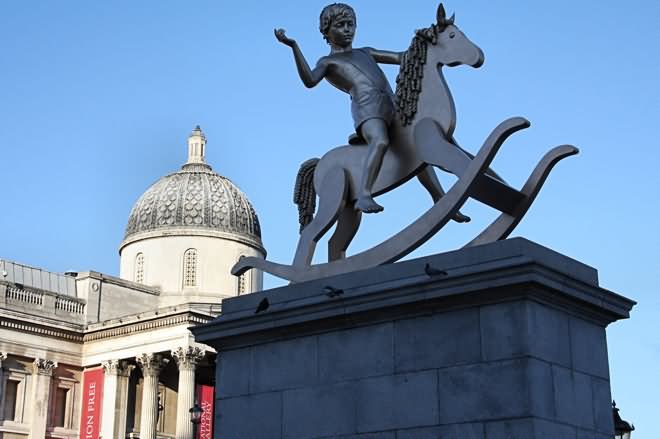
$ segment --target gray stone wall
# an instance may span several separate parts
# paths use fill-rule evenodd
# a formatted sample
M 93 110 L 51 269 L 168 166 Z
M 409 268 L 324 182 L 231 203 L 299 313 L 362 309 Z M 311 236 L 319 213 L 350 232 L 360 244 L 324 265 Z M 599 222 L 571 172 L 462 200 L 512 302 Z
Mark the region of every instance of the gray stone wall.
M 352 437 L 415 438 L 499 439 L 548 437 L 565 439 L 612 438 L 612 416 L 605 332 L 603 327 L 530 300 L 472 307 L 286 340 L 221 353 L 217 371 L 218 437 L 303 439 Z
M 87 301 L 86 322 L 91 324 L 130 315 L 154 310 L 159 307 L 160 290 L 156 287 L 144 285 L 96 272 L 87 272 L 79 274 L 77 281 L 78 294 Z
M 277 289 L 252 298 L 249 304 L 233 298 L 228 313 L 216 321 L 194 331 L 198 340 L 218 348 L 216 438 L 321 439 L 371 438 L 376 439 L 486 439 L 608 439 L 612 437 L 612 415 L 605 325 L 626 315 L 633 302 L 597 287 L 597 277 L 571 278 L 571 264 L 558 264 L 549 272 L 539 258 L 517 258 L 504 265 L 495 253 L 485 252 L 470 259 L 477 269 L 461 268 L 461 276 L 451 280 L 451 270 L 441 279 L 417 278 L 412 268 L 440 262 L 431 258 L 408 263 L 407 277 L 373 273 L 354 274 L 354 279 L 335 279 Z M 341 286 L 341 297 L 330 299 L 319 294 L 328 284 Z M 267 297 L 271 306 L 263 313 L 255 314 L 253 305 Z M 499 256 L 508 256 L 504 246 Z M 348 286 L 362 283 L 352 291 Z
M 157 308 L 159 296 L 125 286 L 103 281 L 101 284 L 101 291 L 99 303 L 99 316 L 98 321 L 102 321 L 142 312 L 150 311 Z

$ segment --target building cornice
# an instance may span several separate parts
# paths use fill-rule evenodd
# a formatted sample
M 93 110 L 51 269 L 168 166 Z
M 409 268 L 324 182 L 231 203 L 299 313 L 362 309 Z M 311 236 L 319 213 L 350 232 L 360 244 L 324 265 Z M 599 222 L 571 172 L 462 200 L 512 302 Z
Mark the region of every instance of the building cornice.
M 185 324 L 192 326 L 207 323 L 214 317 L 189 311 L 185 311 L 178 314 L 171 315 L 124 325 L 94 331 L 85 333 L 82 338 L 82 342 L 87 342 L 128 335 Z
M 48 322 L 37 322 L 23 319 L 26 314 L 14 313 L 10 316 L 6 312 L 0 320 L 0 328 L 46 337 L 78 343 L 93 341 L 139 333 L 181 325 L 194 326 L 210 322 L 215 316 L 209 313 L 196 310 L 186 307 L 182 310 L 180 306 L 177 311 L 165 310 L 160 313 L 155 310 L 150 317 L 146 319 L 139 315 L 128 317 L 132 320 L 128 322 L 120 319 L 113 321 L 107 327 L 101 324 L 87 325 L 70 325 L 66 329 L 59 325 L 52 325 Z
M 85 325 L 81 323 L 76 323 L 64 321 L 59 315 L 57 319 L 50 316 L 41 314 L 31 314 L 19 309 L 4 308 L 0 307 L 0 323 L 4 322 L 7 319 L 33 325 L 58 331 L 62 331 L 72 333 L 81 333 L 85 329 Z
M 101 330 L 109 329 L 152 320 L 154 319 L 167 317 L 173 315 L 179 315 L 185 312 L 193 312 L 196 314 L 213 318 L 220 314 L 221 307 L 220 304 L 200 303 L 188 303 L 158 308 L 154 310 L 136 313 L 102 321 L 93 323 L 88 323 L 84 332 L 89 333 Z
M 28 321 L 15 320 L 10 318 L 2 318 L 0 321 L 0 328 L 47 337 L 79 343 L 83 343 L 83 328 L 81 324 L 78 330 L 73 329 L 67 330 L 54 326 L 46 326 L 46 325 Z
M 150 286 L 116 277 L 94 271 L 80 272 L 75 280 L 95 279 L 102 282 L 132 289 L 141 292 L 154 295 L 160 295 L 161 292 L 159 287 Z
M 130 244 L 144 240 L 175 236 L 189 237 L 193 236 L 219 238 L 236 242 L 253 247 L 265 257 L 266 251 L 260 239 L 255 238 L 244 234 L 220 231 L 206 228 L 180 227 L 169 227 L 146 231 L 137 233 L 129 236 L 119 245 L 119 252 L 120 256 L 124 248 Z

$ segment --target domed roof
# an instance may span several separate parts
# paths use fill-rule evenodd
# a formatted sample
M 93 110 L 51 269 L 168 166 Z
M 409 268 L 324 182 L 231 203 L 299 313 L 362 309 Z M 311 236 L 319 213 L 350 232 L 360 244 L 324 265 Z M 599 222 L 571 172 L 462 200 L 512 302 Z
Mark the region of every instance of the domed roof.
M 209 234 L 215 236 L 232 236 L 245 239 L 261 246 L 261 233 L 258 218 L 249 200 L 230 180 L 214 172 L 204 160 L 204 152 L 206 140 L 200 128 L 196 127 L 188 141 L 189 150 L 188 161 L 179 171 L 163 177 L 146 190 L 135 204 L 130 214 L 122 246 L 142 236 L 147 232 L 149 236 L 163 231 L 162 235 Z

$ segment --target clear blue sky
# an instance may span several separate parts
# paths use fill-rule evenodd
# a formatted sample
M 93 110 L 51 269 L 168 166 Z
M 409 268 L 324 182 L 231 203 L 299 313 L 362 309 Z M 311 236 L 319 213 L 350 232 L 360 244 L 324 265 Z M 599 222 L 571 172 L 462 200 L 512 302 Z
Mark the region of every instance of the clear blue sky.
M 289 49 L 275 42 L 271 29 L 282 26 L 298 41 L 311 64 L 328 50 L 316 27 L 323 0 L 279 1 L 32 1 L 4 1 L 0 7 L 0 122 L 1 174 L 0 257 L 56 271 L 89 269 L 118 274 L 118 248 L 132 203 L 151 183 L 184 163 L 186 137 L 195 124 L 200 124 L 208 136 L 208 161 L 247 193 L 259 215 L 270 260 L 290 261 L 297 238 L 297 214 L 290 197 L 298 164 L 344 142 L 352 128 L 348 98 L 325 83 L 309 91 L 298 80 Z M 660 436 L 657 416 L 660 409 L 660 256 L 658 163 L 660 7 L 658 1 L 462 1 L 446 2 L 447 11 L 456 11 L 456 23 L 486 54 L 486 64 L 479 70 L 461 66 L 446 73 L 458 107 L 457 141 L 474 152 L 491 129 L 506 117 L 521 115 L 531 120 L 533 126 L 505 144 L 493 167 L 513 184 L 520 185 L 541 155 L 552 146 L 572 142 L 582 153 L 559 164 L 515 235 L 523 236 L 598 268 L 602 286 L 639 301 L 630 320 L 614 323 L 608 330 L 613 393 L 625 417 L 636 424 L 635 438 L 654 439 Z M 436 1 L 380 2 L 363 0 L 352 2 L 359 16 L 355 44 L 402 51 L 407 47 L 413 30 L 433 22 Z M 412 182 L 381 199 L 386 212 L 366 219 L 352 250 L 360 250 L 379 242 L 414 219 L 431 202 L 417 183 Z M 494 217 L 494 212 L 471 202 L 463 209 L 475 219 L 468 225 L 451 224 L 411 257 L 458 248 Z M 267 287 L 279 284 L 269 277 Z

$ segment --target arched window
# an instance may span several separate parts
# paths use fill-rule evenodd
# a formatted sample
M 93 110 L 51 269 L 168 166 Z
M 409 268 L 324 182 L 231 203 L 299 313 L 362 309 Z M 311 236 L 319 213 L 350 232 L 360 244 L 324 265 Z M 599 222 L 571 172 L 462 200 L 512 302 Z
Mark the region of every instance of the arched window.
M 139 253 L 136 255 L 135 264 L 135 270 L 134 281 L 138 283 L 144 283 L 144 257 L 143 253 Z
M 248 292 L 248 283 L 249 279 L 248 277 L 251 270 L 248 271 L 238 276 L 237 283 L 237 295 L 242 295 Z M 245 255 L 242 255 L 238 258 L 239 262 Z
M 247 273 L 242 273 L 238 278 L 238 295 L 240 295 L 245 294 L 246 290 L 246 278 L 245 278 Z
M 183 287 L 193 287 L 197 286 L 197 275 L 198 257 L 196 249 L 189 249 L 185 251 L 183 261 Z

